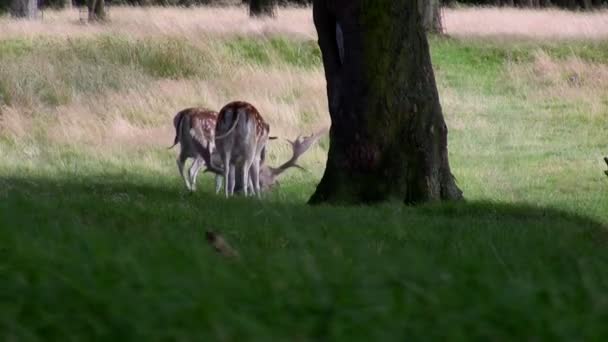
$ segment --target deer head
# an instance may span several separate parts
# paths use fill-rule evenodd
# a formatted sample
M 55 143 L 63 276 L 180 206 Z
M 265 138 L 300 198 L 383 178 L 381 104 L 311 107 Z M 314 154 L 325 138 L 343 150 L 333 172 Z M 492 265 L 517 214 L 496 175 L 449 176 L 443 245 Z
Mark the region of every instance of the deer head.
M 273 167 L 266 165 L 262 165 L 260 172 L 260 184 L 263 190 L 267 190 L 278 184 L 278 177 L 289 168 L 296 168 L 304 170 L 301 166 L 297 164 L 298 159 L 328 130 L 325 128 L 306 137 L 299 136 L 294 140 L 287 140 L 290 144 L 292 148 L 292 155 L 290 159 L 278 167 Z
M 263 163 L 265 158 L 262 158 L 259 177 L 261 191 L 267 191 L 279 185 L 278 178 L 282 173 L 291 168 L 297 168 L 305 170 L 296 163 L 302 155 L 309 150 L 312 145 L 324 134 L 329 130 L 325 128 L 308 136 L 299 136 L 294 140 L 287 140 L 290 144 L 292 148 L 292 157 L 278 167 L 273 167 Z M 207 148 L 199 144 L 198 146 L 199 152 L 206 164 L 206 170 L 203 172 L 210 172 L 219 175 L 224 175 L 224 169 L 221 163 L 221 158 Z M 242 183 L 237 180 L 235 191 L 240 191 L 242 188 Z

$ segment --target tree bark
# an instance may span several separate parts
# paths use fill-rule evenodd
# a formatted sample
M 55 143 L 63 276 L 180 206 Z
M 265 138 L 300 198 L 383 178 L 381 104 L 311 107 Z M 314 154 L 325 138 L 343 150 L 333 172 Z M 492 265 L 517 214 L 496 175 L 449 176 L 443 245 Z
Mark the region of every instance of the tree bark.
M 249 13 L 251 17 L 275 17 L 275 0 L 249 0 Z
M 106 20 L 105 4 L 105 0 L 87 0 L 88 14 L 88 20 L 92 22 L 95 21 L 102 21 Z
M 447 145 L 447 128 L 443 117 L 430 58 L 428 42 L 422 25 L 417 0 L 314 0 L 313 5 L 313 16 L 324 65 L 331 122 L 330 143 L 327 164 L 323 178 L 309 201 L 310 204 L 327 203 L 347 204 L 368 203 L 398 199 L 410 204 L 438 200 L 462 200 L 462 193 L 456 185 L 449 167 Z M 342 32 L 339 40 L 337 32 Z
M 11 6 L 11 16 L 19 18 L 27 18 L 32 19 L 37 17 L 38 13 L 38 4 L 37 0 L 13 0 Z

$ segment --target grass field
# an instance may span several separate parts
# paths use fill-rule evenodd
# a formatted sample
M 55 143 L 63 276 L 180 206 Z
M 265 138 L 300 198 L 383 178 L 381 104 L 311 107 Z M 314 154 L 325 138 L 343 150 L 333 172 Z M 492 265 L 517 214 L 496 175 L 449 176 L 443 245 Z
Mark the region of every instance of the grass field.
M 301 160 L 308 171 L 289 170 L 280 187 L 260 201 L 214 196 L 211 176 L 200 174 L 198 193 L 188 195 L 177 173 L 174 150 L 167 150 L 173 139 L 172 117 L 178 110 L 198 104 L 217 109 L 234 98 L 252 101 L 270 123 L 272 133 L 287 138 L 329 125 L 323 72 L 308 9 L 280 10 L 278 22 L 250 21 L 236 9 L 198 9 L 194 10 L 158 9 L 144 10 L 112 8 L 108 25 L 80 26 L 76 12 L 46 13 L 45 22 L 19 22 L 0 17 L 0 339 L 8 341 L 51 340 L 404 340 L 444 339 L 459 340 L 605 340 L 608 335 L 608 184 L 602 157 L 607 154 L 608 104 L 608 47 L 606 11 L 591 15 L 548 12 L 573 19 L 569 26 L 547 25 L 549 31 L 522 36 L 516 23 L 491 34 L 470 31 L 470 8 L 446 12 L 450 38 L 431 37 L 431 50 L 443 109 L 448 124 L 451 167 L 467 200 L 458 204 L 432 204 L 415 207 L 390 202 L 372 207 L 311 207 L 304 205 L 322 174 L 328 142 L 326 137 Z M 219 229 L 242 257 L 230 261 L 216 254 L 205 242 L 204 230 Z M 277 164 L 288 156 L 287 144 L 280 141 L 270 144 L 269 163 Z M 505 11 L 503 15 L 537 18 L 545 12 Z M 242 24 L 225 28 L 232 18 Z

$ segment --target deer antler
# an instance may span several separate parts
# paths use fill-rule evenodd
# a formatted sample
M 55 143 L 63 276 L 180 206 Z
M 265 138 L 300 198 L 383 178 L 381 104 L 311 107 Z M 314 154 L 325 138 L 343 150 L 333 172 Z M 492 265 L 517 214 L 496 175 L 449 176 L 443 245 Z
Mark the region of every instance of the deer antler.
M 307 151 L 323 134 L 327 132 L 328 128 L 324 128 L 319 131 L 308 136 L 302 137 L 301 135 L 297 137 L 294 141 L 287 140 L 292 147 L 293 153 L 291 158 L 286 162 L 277 168 L 269 167 L 274 177 L 278 176 L 280 174 L 289 168 L 294 167 L 304 170 L 301 166 L 297 164 L 299 157 Z

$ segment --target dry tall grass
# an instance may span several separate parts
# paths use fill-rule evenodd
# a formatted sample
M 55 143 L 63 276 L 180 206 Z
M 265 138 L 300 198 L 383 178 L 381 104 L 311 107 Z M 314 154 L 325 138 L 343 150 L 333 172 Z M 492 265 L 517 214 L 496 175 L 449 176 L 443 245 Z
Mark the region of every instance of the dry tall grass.
M 461 37 L 494 36 L 515 36 L 536 39 L 603 39 L 608 38 L 608 11 L 604 10 L 588 13 L 584 13 L 553 9 L 534 10 L 528 9 L 500 8 L 465 8 L 461 9 L 444 9 L 444 26 L 450 35 Z
M 310 9 L 281 9 L 276 20 L 270 19 L 250 19 L 244 7 L 232 7 L 210 8 L 203 7 L 191 9 L 185 8 L 161 8 L 155 7 L 149 8 L 111 7 L 109 11 L 110 21 L 103 25 L 90 25 L 79 21 L 80 15 L 77 9 L 58 11 L 46 11 L 43 21 L 22 21 L 12 20 L 8 17 L 0 18 L 0 39 L 14 37 L 30 37 L 42 35 L 49 35 L 62 37 L 85 36 L 103 33 L 107 33 L 133 37 L 146 37 L 164 35 L 181 37 L 196 41 L 208 35 L 244 34 L 261 35 L 276 33 L 306 39 L 316 39 L 316 34 L 312 21 L 312 14 Z
M 248 18 L 244 8 L 209 8 L 187 9 L 165 8 L 110 8 L 111 23 L 101 25 L 79 24 L 77 10 L 46 12 L 44 21 L 20 21 L 0 17 L 0 39 L 48 36 L 60 38 L 59 46 L 70 46 L 63 38 L 82 37 L 92 38 L 102 34 L 133 40 L 144 37 L 177 37 L 202 50 L 210 50 L 207 68 L 215 72 L 210 76 L 171 79 L 150 77 L 137 68 L 101 62 L 96 67 L 69 55 L 49 57 L 44 50 L 27 54 L 23 58 L 0 60 L 0 84 L 10 84 L 3 90 L 13 98 L 10 104 L 0 109 L 0 138 L 8 138 L 23 151 L 41 151 L 37 147 L 47 143 L 91 148 L 97 154 L 113 155 L 118 151 L 156 150 L 171 143 L 173 136 L 172 117 L 178 110 L 191 106 L 202 105 L 217 109 L 230 100 L 241 99 L 252 101 L 270 122 L 272 133 L 286 137 L 307 132 L 329 124 L 322 68 L 303 69 L 279 63 L 263 66 L 225 61 L 226 51 L 214 52 L 223 36 L 238 34 L 265 36 L 279 33 L 295 39 L 314 40 L 316 36 L 312 22 L 310 9 L 280 9 L 277 20 L 255 20 Z M 522 35 L 530 38 L 601 39 L 608 38 L 608 11 L 584 14 L 553 10 L 541 11 L 498 9 L 447 9 L 444 14 L 448 33 L 461 37 L 493 35 Z M 535 101 L 562 99 L 583 102 L 592 118 L 606 112 L 602 109 L 605 99 L 599 95 L 607 85 L 607 67 L 578 60 L 574 57 L 566 60 L 553 60 L 539 51 L 533 63 L 511 65 L 506 74 L 514 85 L 530 88 L 529 95 L 535 97 Z M 481 114 L 488 112 L 488 101 L 482 94 L 468 93 L 466 99 L 455 89 L 443 86 L 440 90 L 449 125 L 457 132 L 471 127 L 486 128 L 491 126 L 490 118 Z M 275 144 L 269 157 L 272 163 L 289 152 L 284 144 Z M 307 160 L 321 165 L 324 159 L 324 151 L 317 147 Z M 475 115 L 474 120 L 465 115 L 450 116 L 454 111 Z
M 80 14 L 77 9 L 58 11 L 45 11 L 44 21 L 20 21 L 12 20 L 7 17 L 0 18 L 0 39 L 44 35 L 67 37 L 107 33 L 138 37 L 164 35 L 174 35 L 197 41 L 206 35 L 246 34 L 263 35 L 275 33 L 314 40 L 316 36 L 310 8 L 280 8 L 276 20 L 260 19 L 253 20 L 248 17 L 244 7 L 202 8 L 189 9 L 181 8 L 143 8 L 111 7 L 109 11 L 111 22 L 105 25 L 88 25 L 79 23 Z M 444 22 L 448 34 L 461 37 L 472 36 L 518 36 L 539 39 L 603 39 L 608 37 L 608 11 L 604 10 L 590 13 L 580 13 L 554 9 L 543 10 L 493 8 L 460 8 L 444 10 Z

